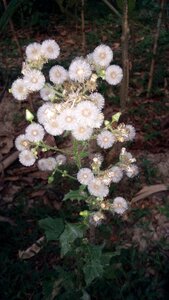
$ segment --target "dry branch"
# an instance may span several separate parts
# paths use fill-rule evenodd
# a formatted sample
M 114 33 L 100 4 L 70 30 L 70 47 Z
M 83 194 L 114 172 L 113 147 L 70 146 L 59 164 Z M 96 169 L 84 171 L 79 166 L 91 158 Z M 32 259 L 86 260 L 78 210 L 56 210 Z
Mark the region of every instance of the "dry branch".
M 0 161 L 0 173 L 4 173 L 2 172 L 15 161 L 18 157 L 19 152 L 17 151 L 16 151 L 2 161 L 1 163 Z

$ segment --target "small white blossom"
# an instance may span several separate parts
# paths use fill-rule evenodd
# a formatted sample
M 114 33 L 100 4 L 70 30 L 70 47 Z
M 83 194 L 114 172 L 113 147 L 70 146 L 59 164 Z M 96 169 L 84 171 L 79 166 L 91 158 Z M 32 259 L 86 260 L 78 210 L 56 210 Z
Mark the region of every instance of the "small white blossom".
M 58 66 L 54 66 L 50 69 L 49 74 L 50 81 L 51 81 L 55 84 L 63 84 L 64 81 L 67 80 L 68 76 L 68 72 L 61 66 L 57 65 Z
M 103 184 L 101 180 L 96 178 L 95 178 L 89 182 L 88 185 L 88 189 L 90 194 L 97 197 L 103 198 L 107 196 L 109 192 L 109 190 L 107 186 Z
M 89 140 L 92 135 L 93 131 L 93 129 L 89 127 L 79 124 L 77 125 L 76 126 L 74 130 L 73 128 L 72 134 L 76 140 L 82 141 Z
M 77 175 L 77 179 L 80 183 L 84 185 L 88 185 L 90 181 L 94 179 L 94 176 L 91 170 L 92 169 L 86 168 L 82 168 L 78 171 Z
M 88 126 L 93 128 L 95 124 L 95 122 L 100 112 L 99 111 L 95 104 L 90 101 L 81 101 L 76 107 L 76 119 L 79 124 L 84 124 L 82 125 Z
M 104 119 L 104 114 L 103 113 L 99 113 L 97 116 L 96 121 L 95 119 L 94 126 L 92 127 L 96 128 L 100 128 L 102 126 Z
M 20 152 L 19 155 L 19 160 L 22 165 L 27 166 L 31 166 L 35 163 L 36 159 L 33 154 L 30 150 L 24 150 Z
M 116 65 L 112 65 L 110 66 L 106 69 L 105 76 L 105 80 L 111 85 L 116 85 L 121 82 L 121 81 L 123 77 L 123 72 L 121 68 L 122 67 L 120 67 Z
M 38 166 L 39 170 L 43 171 L 47 171 L 48 170 L 47 167 L 47 159 L 45 158 L 41 159 L 39 159 L 37 165 L 38 163 Z
M 39 108 L 37 112 L 37 118 L 39 123 L 42 124 L 43 124 L 57 117 L 57 113 L 55 107 L 52 103 L 46 103 L 44 104 L 40 107 Z
M 62 165 L 66 163 L 66 156 L 62 154 L 59 154 L 55 157 L 56 163 L 58 166 Z
M 99 135 L 98 133 L 97 140 L 97 144 L 102 148 L 107 149 L 111 147 L 113 146 L 111 145 L 113 145 L 115 141 L 115 137 L 114 136 L 111 132 L 107 130 L 103 130 Z
M 90 93 L 90 98 L 100 111 L 102 110 L 105 104 L 105 100 L 104 98 L 100 93 L 96 92 L 91 94 Z
M 74 109 L 68 108 L 64 110 L 63 110 L 60 115 L 59 114 L 58 120 L 60 123 L 64 131 L 65 130 L 73 130 L 75 128 L 76 124 L 76 120 L 75 113 Z
M 60 48 L 59 46 L 54 40 L 50 39 L 48 40 L 46 40 L 42 43 L 41 48 L 41 52 L 43 57 L 47 59 L 55 59 L 59 56 L 60 52 Z
M 98 45 L 100 46 L 96 47 L 93 53 L 93 59 L 95 64 L 101 67 L 107 67 L 109 65 L 113 58 L 113 52 L 109 46 L 103 45 Z
M 127 167 L 125 171 L 126 171 L 126 175 L 130 178 L 132 178 L 138 175 L 139 172 L 138 168 L 136 164 L 131 164 L 131 165 Z
M 49 120 L 45 122 L 44 121 L 44 125 L 43 123 L 45 129 L 47 133 L 51 134 L 53 136 L 61 135 L 63 132 L 64 131 L 62 127 L 61 128 L 60 120 L 59 122 L 58 117 L 54 118 L 52 118 Z
M 56 168 L 57 164 L 55 158 L 51 157 L 48 157 L 46 160 L 47 171 L 52 171 Z
M 27 72 L 26 73 L 23 79 L 25 84 L 25 86 L 28 90 L 33 92 L 34 91 L 38 91 L 42 89 L 45 83 L 45 78 L 41 71 L 33 69 L 34 70 L 30 70 Z
M 89 219 L 89 223 L 95 226 L 99 226 L 105 218 L 105 216 L 102 212 L 98 211 L 99 212 L 95 212 L 90 215 Z
M 25 134 L 27 140 L 33 142 L 38 142 L 43 140 L 45 133 L 44 129 L 43 128 L 40 124 L 36 123 L 33 123 L 29 125 L 28 126 L 25 130 L 26 136 Z
M 69 76 L 71 80 L 76 81 L 82 83 L 91 76 L 92 72 L 90 66 L 86 60 L 82 58 L 78 58 L 74 60 L 73 60 L 71 64 L 70 63 L 69 72 Z
M 28 96 L 29 91 L 28 90 L 23 79 L 18 79 L 14 81 L 11 88 L 11 91 L 15 99 L 20 100 L 18 101 L 26 100 L 26 99 Z
M 135 128 L 131 125 L 126 125 L 126 129 L 129 131 L 128 136 L 125 140 L 128 141 L 132 141 L 135 137 L 136 133 Z
M 47 86 L 43 87 L 40 91 L 40 94 L 41 98 L 45 101 L 49 101 L 53 99 L 55 95 L 54 88 L 53 90 L 52 86 Z
M 30 44 L 26 47 L 26 56 L 28 61 L 39 60 L 41 57 L 41 45 L 39 43 L 35 42 Z
M 29 149 L 30 143 L 26 138 L 27 137 L 23 134 L 22 134 L 18 136 L 15 141 L 15 147 L 16 147 L 18 151 L 22 151 L 28 149 Z
M 108 171 L 108 176 L 111 180 L 111 182 L 116 183 L 117 183 L 122 179 L 123 175 L 123 171 L 117 166 L 113 166 L 115 167 L 111 167 Z
M 123 214 L 128 208 L 128 206 L 127 202 L 124 198 L 120 197 L 116 197 L 113 202 L 112 207 L 113 211 L 117 213 L 118 214 Z

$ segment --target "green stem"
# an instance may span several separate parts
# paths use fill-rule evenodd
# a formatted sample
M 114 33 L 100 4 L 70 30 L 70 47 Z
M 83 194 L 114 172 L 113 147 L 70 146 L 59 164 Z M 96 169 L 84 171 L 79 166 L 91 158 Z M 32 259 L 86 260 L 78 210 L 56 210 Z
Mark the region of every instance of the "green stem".
M 75 138 L 73 141 L 73 149 L 74 157 L 76 164 L 79 170 L 81 167 L 81 159 L 79 154 L 78 143 L 78 142 Z

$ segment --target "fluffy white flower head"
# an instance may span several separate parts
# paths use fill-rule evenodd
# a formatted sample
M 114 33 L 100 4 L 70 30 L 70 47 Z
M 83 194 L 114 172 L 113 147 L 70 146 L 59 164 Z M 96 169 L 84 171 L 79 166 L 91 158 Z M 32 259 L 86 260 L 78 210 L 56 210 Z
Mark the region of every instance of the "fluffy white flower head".
M 76 119 L 74 109 L 68 108 L 64 110 L 63 110 L 60 115 L 59 114 L 58 120 L 60 123 L 64 131 L 65 130 L 73 130 L 75 128 L 76 124 Z
M 86 60 L 82 58 L 78 58 L 74 60 L 73 60 L 71 64 L 70 63 L 69 72 L 69 76 L 71 80 L 76 81 L 82 83 L 91 76 L 92 72 L 90 66 Z
M 130 178 L 132 178 L 138 175 L 139 171 L 137 165 L 135 164 L 131 164 L 133 165 L 128 166 L 125 171 L 126 171 L 126 175 Z
M 105 100 L 104 98 L 100 93 L 96 92 L 91 94 L 90 93 L 90 98 L 100 111 L 102 110 L 105 104 Z
M 66 156 L 62 154 L 58 154 L 55 158 L 57 167 L 58 166 L 63 165 L 66 163 Z
M 36 160 L 33 154 L 30 150 L 24 150 L 20 152 L 19 155 L 19 160 L 22 165 L 27 166 L 32 166 L 35 162 Z
M 89 127 L 79 124 L 77 125 L 76 126 L 74 130 L 73 128 L 72 134 L 76 140 L 82 141 L 89 140 L 92 135 L 93 131 L 93 129 Z
M 126 125 L 126 129 L 127 129 L 129 133 L 128 134 L 128 138 L 127 136 L 126 141 L 130 141 L 134 140 L 136 133 L 135 128 L 131 125 Z
M 37 112 L 38 123 L 43 124 L 51 120 L 52 119 L 57 117 L 57 113 L 54 105 L 50 103 L 46 103 L 44 104 L 40 107 L 39 108 Z
M 39 159 L 38 162 L 38 166 L 39 170 L 43 171 L 47 171 L 48 169 L 47 163 L 47 159 L 45 158 L 41 158 L 43 159 Z
M 61 135 L 63 132 L 64 131 L 59 120 L 58 121 L 58 117 L 54 118 L 52 118 L 49 120 L 45 122 L 44 123 L 44 127 L 47 133 L 51 134 L 53 136 Z
M 108 172 L 108 176 L 111 180 L 111 182 L 117 183 L 122 179 L 123 175 L 123 171 L 117 166 L 113 166 L 115 167 L 111 167 Z
M 120 67 L 116 65 L 112 65 L 110 66 L 106 69 L 105 76 L 105 80 L 111 85 L 116 85 L 121 82 L 121 81 L 123 77 L 123 72 L 121 68 L 122 67 Z
M 109 65 L 113 58 L 113 52 L 110 47 L 102 44 L 95 48 L 94 52 L 93 53 L 93 59 L 95 64 L 102 67 L 107 67 Z
M 90 181 L 94 179 L 94 176 L 91 170 L 92 169 L 86 168 L 81 168 L 77 174 L 77 179 L 80 183 L 84 185 L 88 185 Z
M 96 178 L 95 178 L 89 182 L 88 185 L 88 189 L 90 194 L 97 197 L 103 198 L 107 196 L 109 192 L 109 190 L 107 186 L 103 184 L 101 180 Z
M 55 93 L 52 87 L 53 86 L 47 86 L 43 87 L 40 91 L 40 94 L 41 98 L 45 101 L 49 101 L 53 99 L 55 95 Z
M 30 44 L 26 47 L 26 52 L 25 50 L 27 59 L 29 61 L 37 60 L 41 58 L 41 45 L 39 43 L 35 42 Z
M 38 70 L 32 69 L 34 70 L 30 70 L 27 72 L 26 73 L 23 79 L 25 84 L 25 86 L 28 90 L 33 92 L 34 91 L 38 91 L 42 89 L 45 83 L 45 78 L 43 74 Z
M 79 124 L 85 124 L 85 125 L 93 128 L 95 124 L 95 120 L 96 120 L 100 112 L 96 106 L 95 104 L 90 101 L 81 101 L 76 107 L 76 119 Z
M 50 81 L 51 81 L 55 84 L 63 84 L 64 81 L 67 80 L 68 76 L 68 72 L 61 66 L 57 65 L 58 66 L 54 66 L 50 69 L 49 74 Z
M 124 198 L 120 197 L 116 197 L 114 200 L 112 205 L 113 211 L 117 213 L 118 214 L 123 214 L 128 208 L 128 206 L 127 202 Z
M 25 131 L 26 132 L 26 136 L 25 134 L 27 140 L 33 142 L 38 142 L 43 140 L 45 133 L 44 129 L 43 128 L 40 124 L 36 123 L 33 123 L 31 124 L 27 127 Z
M 20 101 L 25 100 L 27 97 L 29 92 L 26 86 L 25 87 L 25 83 L 23 79 L 18 79 L 14 81 L 11 88 L 11 91 L 15 99 L 19 100 Z
M 55 158 L 51 157 L 48 157 L 46 160 L 46 166 L 48 171 L 53 171 L 56 167 L 57 164 Z
M 42 43 L 41 48 L 41 50 L 42 56 L 46 58 L 47 59 L 55 59 L 59 56 L 60 52 L 60 49 L 59 45 L 54 41 L 56 40 L 48 39 L 50 40 L 46 40 Z
M 27 137 L 23 134 L 22 134 L 18 136 L 15 141 L 15 147 L 16 147 L 18 151 L 22 151 L 28 149 L 29 149 L 30 143 L 26 138 Z
M 97 140 L 97 144 L 102 148 L 107 149 L 111 147 L 113 146 L 111 145 L 113 145 L 115 141 L 115 137 L 114 136 L 111 132 L 107 130 L 103 130 L 99 135 L 98 133 Z

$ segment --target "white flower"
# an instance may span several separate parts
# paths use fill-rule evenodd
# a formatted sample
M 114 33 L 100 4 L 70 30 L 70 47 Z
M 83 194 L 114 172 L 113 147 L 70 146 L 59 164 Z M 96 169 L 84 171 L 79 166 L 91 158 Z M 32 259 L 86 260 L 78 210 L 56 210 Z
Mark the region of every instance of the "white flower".
M 90 98 L 100 111 L 102 110 L 105 104 L 105 100 L 103 96 L 99 93 L 95 92 L 95 93 L 90 94 Z
M 59 114 L 58 120 L 60 123 L 64 131 L 65 130 L 73 130 L 75 128 L 76 124 L 76 119 L 74 109 L 68 108 L 64 110 L 63 110 L 60 115 Z
M 93 129 L 89 127 L 87 127 L 83 125 L 80 124 L 76 126 L 74 130 L 73 128 L 72 134 L 76 140 L 82 141 L 89 140 L 92 135 L 93 131 Z
M 105 216 L 102 212 L 98 211 L 99 212 L 95 212 L 91 214 L 89 219 L 89 223 L 95 226 L 99 226 L 105 218 Z
M 102 148 L 107 149 L 111 147 L 113 146 L 111 145 L 113 145 L 115 141 L 115 137 L 114 136 L 111 132 L 107 130 L 103 130 L 99 135 L 98 133 L 97 140 L 97 144 Z
M 34 142 L 38 142 L 43 140 L 45 133 L 44 129 L 43 128 L 40 124 L 36 123 L 33 123 L 31 124 L 27 127 L 25 131 L 26 133 L 26 137 L 29 141 Z
M 26 88 L 25 83 L 23 79 L 18 79 L 14 81 L 11 88 L 11 91 L 15 99 L 19 100 L 20 101 L 25 100 L 27 97 L 29 92 L 28 91 L 27 86 Z
M 99 111 L 95 104 L 90 101 L 81 101 L 76 107 L 76 119 L 79 124 L 84 124 L 82 125 L 88 126 L 93 128 L 95 124 L 95 122 L 100 112 Z
M 96 128 L 100 128 L 103 123 L 104 119 L 104 114 L 103 113 L 99 113 L 94 123 L 94 126 L 92 127 Z
M 139 171 L 137 165 L 135 164 L 131 164 L 133 165 L 128 166 L 125 171 L 126 171 L 126 175 L 130 178 L 132 178 L 136 176 L 137 174 L 138 176 Z
M 119 66 L 115 65 L 113 65 L 109 66 L 106 70 L 105 75 L 105 80 L 111 85 L 116 85 L 121 82 L 121 81 L 123 77 L 123 72 L 121 68 Z
M 66 156 L 62 154 L 60 154 L 55 157 L 56 163 L 58 166 L 62 165 L 66 163 Z
M 101 180 L 97 178 L 95 178 L 89 182 L 88 185 L 88 189 L 90 194 L 97 197 L 103 198 L 107 196 L 109 192 L 109 191 L 108 187 L 104 184 L 103 184 Z
M 53 118 L 43 123 L 45 129 L 47 133 L 48 133 L 54 136 L 59 135 L 61 135 L 63 132 L 64 131 L 59 120 L 58 121 L 58 117 L 54 118 Z
M 38 109 L 37 114 L 37 118 L 39 123 L 42 124 L 43 124 L 57 117 L 57 113 L 54 105 L 50 103 L 46 103 L 44 104 Z
M 39 43 L 35 42 L 30 44 L 26 47 L 26 52 L 27 60 L 30 61 L 37 60 L 41 58 L 41 45 Z
M 40 91 L 40 95 L 41 97 L 44 101 L 48 101 L 53 99 L 55 95 L 54 88 L 53 90 L 52 86 L 47 86 L 43 87 Z
M 33 154 L 30 150 L 24 150 L 20 152 L 19 155 L 19 160 L 22 165 L 27 166 L 31 166 L 35 163 L 36 159 Z
M 82 168 L 78 171 L 77 175 L 77 179 L 80 183 L 84 185 L 88 185 L 90 181 L 94 179 L 94 176 L 91 170 L 92 169 L 86 168 Z
M 94 70 L 94 66 L 93 53 L 89 53 L 86 57 L 86 61 L 90 64 L 91 69 Z
M 50 81 L 51 81 L 55 84 L 63 84 L 64 81 L 67 80 L 68 76 L 68 72 L 61 66 L 57 65 L 58 66 L 54 66 L 50 69 L 49 74 Z
M 38 160 L 38 166 L 39 170 L 43 171 L 47 171 L 48 170 L 47 163 L 47 159 L 45 158 Z
M 42 43 L 41 48 L 41 52 L 44 58 L 45 57 L 47 59 L 55 59 L 59 56 L 60 52 L 60 48 L 59 46 L 54 40 L 50 39 L 48 40 L 46 40 Z
M 112 167 L 108 170 L 108 176 L 111 180 L 111 182 L 117 183 L 122 179 L 123 175 L 123 171 L 121 170 L 122 169 L 116 166 Z
M 26 88 L 31 91 L 38 91 L 42 89 L 45 83 L 45 78 L 41 71 L 33 69 L 34 70 L 30 70 L 27 72 L 26 73 L 23 79 L 25 84 Z
M 124 140 L 128 141 L 132 141 L 135 137 L 136 133 L 135 128 L 131 125 L 126 125 L 126 129 L 128 130 L 128 137 Z
M 128 206 L 127 202 L 124 198 L 120 197 L 116 197 L 113 202 L 112 207 L 113 211 L 117 213 L 118 214 L 123 214 L 128 208 Z
M 69 75 L 71 80 L 80 82 L 81 83 L 82 83 L 91 76 L 92 72 L 90 66 L 85 59 L 81 58 L 76 58 L 78 59 L 73 60 L 71 64 L 70 63 L 69 71 Z
M 103 45 L 98 45 L 100 46 L 96 47 L 93 53 L 93 59 L 96 65 L 103 67 L 107 67 L 109 65 L 113 58 L 113 52 L 109 46 Z
M 15 147 L 16 147 L 18 151 L 22 151 L 28 149 L 29 149 L 30 143 L 26 138 L 24 134 L 22 134 L 18 136 L 15 141 Z
M 48 157 L 46 160 L 46 166 L 48 171 L 52 171 L 56 168 L 57 164 L 55 158 L 51 157 Z

